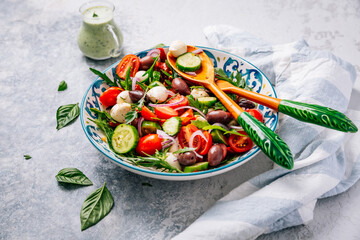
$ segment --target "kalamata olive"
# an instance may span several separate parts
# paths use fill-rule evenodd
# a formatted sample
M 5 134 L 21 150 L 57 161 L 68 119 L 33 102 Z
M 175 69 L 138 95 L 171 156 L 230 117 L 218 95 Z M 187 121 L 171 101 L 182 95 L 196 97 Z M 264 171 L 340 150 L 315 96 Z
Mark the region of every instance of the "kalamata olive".
M 238 103 L 239 106 L 246 109 L 251 109 L 255 108 L 255 103 L 249 100 L 245 99 L 240 99 Z
M 228 124 L 233 118 L 231 114 L 222 110 L 216 110 L 208 113 L 206 117 L 207 117 L 207 121 L 211 124 L 216 123 Z
M 138 127 L 138 123 L 139 119 L 137 118 L 135 118 L 130 124 L 137 128 Z
M 185 166 L 192 165 L 196 163 L 196 156 L 194 152 L 187 152 L 179 154 L 178 159 L 179 163 Z
M 215 144 L 210 148 L 208 153 L 207 156 L 208 161 L 210 166 L 216 166 L 220 164 L 220 162 L 224 159 L 224 155 L 223 146 L 222 148 L 221 144 Z M 225 146 L 224 143 L 223 145 Z M 225 155 L 226 157 L 226 154 Z
M 146 56 L 140 59 L 140 70 L 148 70 L 152 65 L 154 61 L 153 57 L 149 56 Z
M 172 88 L 177 91 L 182 95 L 189 95 L 190 93 L 190 89 L 188 85 L 187 85 L 185 81 L 180 78 L 174 78 L 172 82 Z
M 129 91 L 129 96 L 132 102 L 134 102 L 134 103 L 139 101 L 144 95 L 144 92 L 139 90 L 131 90 L 133 91 Z

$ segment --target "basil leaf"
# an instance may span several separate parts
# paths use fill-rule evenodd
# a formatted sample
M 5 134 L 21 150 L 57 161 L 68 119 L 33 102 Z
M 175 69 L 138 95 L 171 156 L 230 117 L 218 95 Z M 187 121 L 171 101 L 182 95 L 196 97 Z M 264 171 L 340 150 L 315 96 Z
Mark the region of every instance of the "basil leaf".
M 63 91 L 67 89 L 67 83 L 65 81 L 61 81 L 58 87 L 58 91 Z
M 82 231 L 96 224 L 102 219 L 110 212 L 112 207 L 114 203 L 112 195 L 106 187 L 104 182 L 104 186 L 94 191 L 89 195 L 87 197 L 83 203 L 80 213 L 81 227 Z
M 173 154 L 178 154 L 188 152 L 193 151 L 197 148 L 190 148 L 186 147 L 181 149 L 180 149 L 174 152 Z
M 107 84 L 110 86 L 117 86 L 116 81 L 112 81 L 107 75 L 95 69 L 91 68 L 89 68 L 93 73 L 102 78 L 105 82 Z
M 166 45 L 162 43 L 161 43 L 156 45 L 152 48 L 162 48 Z
M 80 185 L 88 186 L 89 185 L 93 185 L 93 183 L 79 170 L 75 168 L 63 168 L 65 169 L 61 169 L 55 177 L 58 182 L 75 184 Z
M 24 154 L 24 158 L 27 160 L 31 159 L 32 157 L 31 156 L 26 154 L 25 156 Z
M 210 126 L 206 126 L 201 129 L 206 130 L 214 129 L 219 130 L 224 132 L 228 131 L 227 130 L 220 126 L 214 125 L 208 125 Z
M 205 127 L 205 126 L 209 126 L 210 125 L 207 121 L 199 120 L 192 120 L 191 123 L 192 124 L 196 126 L 197 128 L 201 129 Z
M 57 121 L 57 125 L 56 129 L 59 130 L 64 127 L 71 123 L 77 119 L 80 113 L 80 109 L 78 105 L 78 103 L 74 104 L 70 104 L 61 106 L 57 109 L 57 115 L 56 113 Z

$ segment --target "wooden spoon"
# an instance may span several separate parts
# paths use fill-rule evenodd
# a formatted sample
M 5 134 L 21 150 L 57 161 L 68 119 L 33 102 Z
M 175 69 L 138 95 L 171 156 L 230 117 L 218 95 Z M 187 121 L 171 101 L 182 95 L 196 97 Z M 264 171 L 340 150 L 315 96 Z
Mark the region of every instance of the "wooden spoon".
M 288 100 L 284 100 L 264 95 L 254 92 L 239 88 L 226 81 L 218 80 L 216 83 L 218 87 L 222 90 L 226 92 L 233 93 L 278 111 L 302 121 L 311 123 L 319 125 L 325 127 L 345 132 L 357 132 L 358 130 L 355 124 L 344 114 L 333 109 L 322 106 L 311 104 L 304 103 Z
M 172 56 L 169 51 L 167 58 L 171 66 L 177 73 L 188 81 L 194 84 L 201 85 L 208 89 L 217 97 L 243 128 L 248 135 L 252 140 L 269 158 L 282 167 L 289 169 L 293 169 L 293 159 L 292 154 L 286 143 L 270 129 L 260 122 L 254 117 L 245 111 L 231 99 L 215 84 L 214 77 L 214 70 L 212 62 L 204 52 L 198 54 L 201 60 L 201 68 L 196 73 L 196 77 L 180 71 L 176 66 L 176 58 Z M 189 45 L 187 48 L 187 52 L 192 52 L 198 48 Z

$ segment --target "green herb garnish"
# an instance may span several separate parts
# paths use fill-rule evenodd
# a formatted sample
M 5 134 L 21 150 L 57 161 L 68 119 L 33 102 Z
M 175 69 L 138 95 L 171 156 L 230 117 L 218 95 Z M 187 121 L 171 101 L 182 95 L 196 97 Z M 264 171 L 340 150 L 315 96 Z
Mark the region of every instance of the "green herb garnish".
M 58 91 L 63 91 L 67 89 L 67 83 L 65 81 L 61 81 L 58 87 Z
M 191 148 L 185 147 L 183 148 L 178 150 L 173 153 L 173 154 L 177 154 L 193 151 L 197 149 L 195 148 Z
M 26 154 L 27 155 L 24 155 L 25 160 L 28 160 L 32 158 L 31 156 Z
M 56 129 L 59 130 L 64 127 L 75 121 L 78 117 L 80 113 L 80 109 L 78 105 L 78 103 L 74 104 L 70 104 L 61 106 L 57 109 L 56 119 L 57 117 L 57 125 Z
M 94 12 L 92 17 L 98 17 L 98 15 Z
M 64 183 L 68 183 L 72 184 L 88 186 L 89 185 L 93 185 L 93 184 L 88 177 L 79 170 L 76 168 L 63 168 L 65 169 L 61 169 L 55 177 L 58 182 Z

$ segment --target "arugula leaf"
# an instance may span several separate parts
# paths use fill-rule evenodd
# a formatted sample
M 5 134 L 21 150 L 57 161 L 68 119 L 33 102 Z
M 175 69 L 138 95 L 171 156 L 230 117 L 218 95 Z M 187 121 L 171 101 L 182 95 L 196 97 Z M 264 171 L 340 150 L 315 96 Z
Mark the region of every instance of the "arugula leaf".
M 153 69 L 160 56 L 160 53 L 154 60 L 154 61 L 152 65 L 143 75 L 144 77 L 147 73 L 148 75 L 149 83 L 151 83 L 153 79 Z
M 146 167 L 155 167 L 159 169 L 164 168 L 164 170 L 168 169 L 171 172 L 175 171 L 179 173 L 182 173 L 182 171 L 175 167 L 174 167 L 168 163 L 165 159 L 167 158 L 166 154 L 168 150 L 167 148 L 165 151 L 155 151 L 157 152 L 153 155 L 146 155 L 149 157 L 140 157 L 140 156 L 136 158 L 127 158 L 128 160 L 132 162 L 136 165 L 140 165 Z
M 130 124 L 136 117 L 137 119 L 137 112 L 136 110 L 132 110 L 128 112 L 127 112 L 125 116 L 125 124 Z
M 231 73 L 229 77 L 227 75 L 222 68 L 215 68 L 215 77 L 220 80 L 224 80 L 227 81 L 233 85 L 237 87 L 249 90 L 251 90 L 247 85 L 245 80 L 242 76 L 240 72 L 237 70 Z
M 130 77 L 130 75 L 132 67 L 129 67 L 127 70 L 125 78 L 125 87 L 124 89 L 128 91 L 129 91 L 133 90 L 131 89 L 132 87 L 132 83 Z
M 212 130 L 214 129 L 219 130 L 224 132 L 228 131 L 226 129 L 220 126 L 216 125 L 209 125 L 204 127 L 201 129 L 206 130 Z
M 178 154 L 188 152 L 193 151 L 197 148 L 190 148 L 187 147 L 180 149 L 172 153 L 174 154 Z
M 248 135 L 241 134 L 235 130 L 233 129 L 229 131 L 225 131 L 224 134 L 233 134 L 241 136 L 245 136 L 244 137 Z
M 81 171 L 76 168 L 63 168 L 65 169 L 61 169 L 55 177 L 58 182 L 75 184 L 84 186 L 93 185 L 93 184 L 88 177 L 81 172 Z
M 94 191 L 89 195 L 87 197 L 84 201 L 80 213 L 81 227 L 81 231 L 82 231 L 96 224 L 108 214 L 111 210 L 113 206 L 114 202 L 112 195 L 106 187 L 106 185 L 104 182 L 104 186 Z
M 211 126 L 210 125 L 207 121 L 199 120 L 191 120 L 191 124 L 195 125 L 197 128 L 202 129 L 207 126 Z
M 93 120 L 89 118 L 87 119 L 90 121 L 94 122 L 98 127 L 100 129 L 103 131 L 106 137 L 107 142 L 111 150 L 112 149 L 113 151 L 112 142 L 113 141 L 111 141 L 114 130 L 109 124 L 109 121 L 105 113 L 100 111 L 100 114 L 98 109 L 97 111 L 93 108 L 91 108 L 90 110 L 96 113 L 97 113 L 98 117 L 97 119 Z
M 78 103 L 74 104 L 70 104 L 61 106 L 57 109 L 56 119 L 57 117 L 57 125 L 56 129 L 59 130 L 64 127 L 75 121 L 78 117 L 80 113 L 80 109 L 78 105 Z
M 195 99 L 192 95 L 188 95 L 186 96 L 189 102 L 189 105 L 198 109 L 204 113 L 205 114 L 207 114 L 208 108 L 209 107 L 205 106 L 198 101 L 198 99 Z M 194 114 L 196 114 L 195 112 Z
M 106 110 L 101 111 L 96 108 L 90 108 L 90 112 L 91 111 L 97 114 L 102 114 L 106 116 L 104 117 L 107 117 L 111 122 L 116 123 L 117 123 L 111 116 L 107 111 L 104 111 Z
M 26 154 L 27 155 L 24 155 L 25 160 L 28 160 L 32 158 L 31 156 Z
M 105 82 L 107 84 L 110 86 L 117 86 L 116 81 L 112 81 L 107 75 L 95 69 L 91 68 L 89 68 L 93 73 L 102 78 Z
M 222 68 L 214 68 L 215 73 L 215 77 L 220 80 L 224 80 L 230 82 L 232 82 L 232 79 L 229 78 Z
M 161 69 L 161 72 L 167 76 L 167 77 L 171 77 L 171 75 L 167 72 Z
M 227 111 L 226 107 L 219 101 L 215 103 L 214 108 L 216 110 L 220 110 Z
M 63 91 L 67 89 L 67 83 L 65 81 L 61 81 L 58 87 L 58 91 Z

